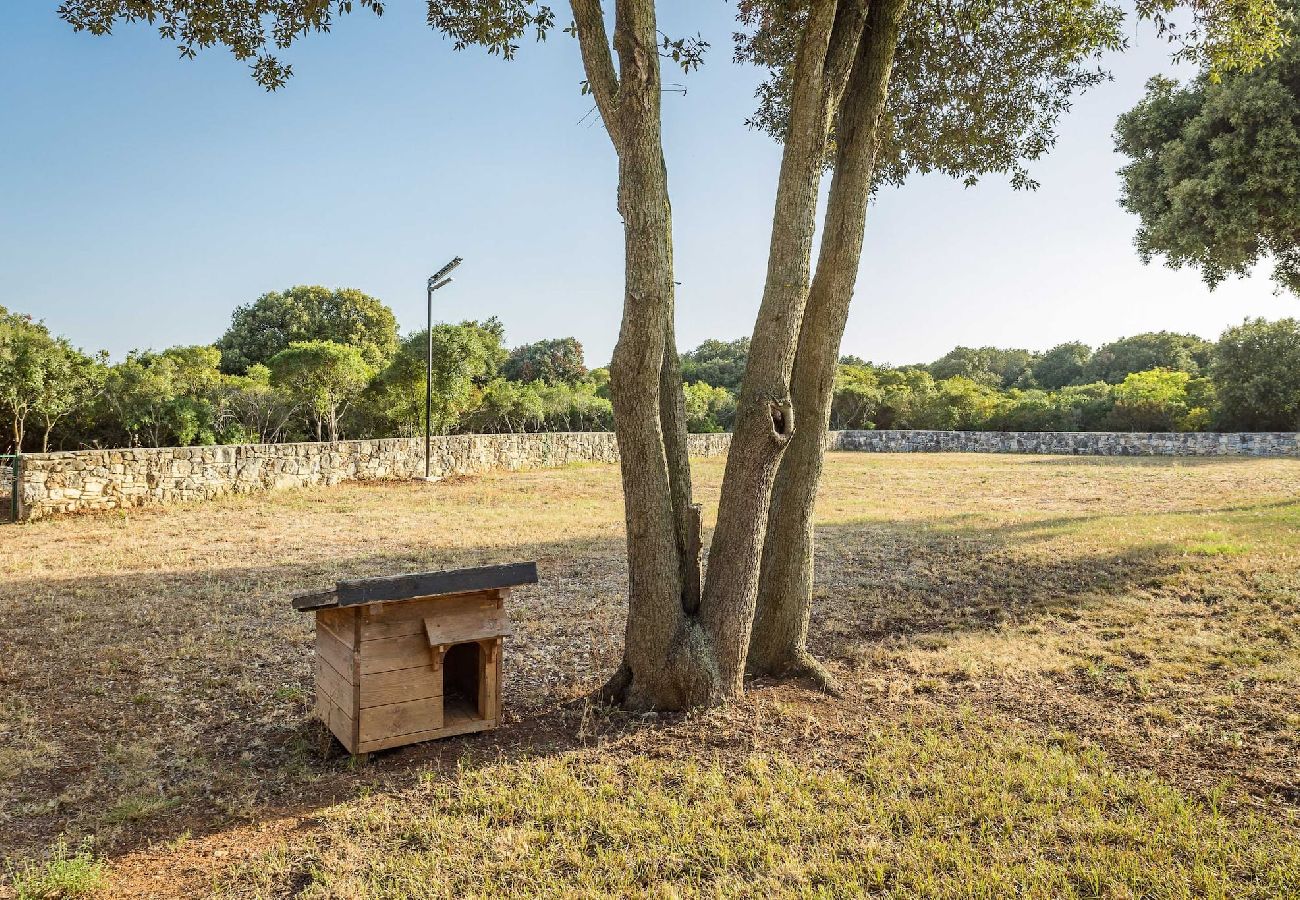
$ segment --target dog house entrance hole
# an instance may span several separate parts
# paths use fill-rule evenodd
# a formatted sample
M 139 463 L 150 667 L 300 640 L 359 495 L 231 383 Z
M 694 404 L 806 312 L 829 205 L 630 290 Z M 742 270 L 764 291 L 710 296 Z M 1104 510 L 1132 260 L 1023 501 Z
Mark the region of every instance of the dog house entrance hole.
M 448 725 L 485 718 L 482 708 L 483 649 L 477 641 L 452 645 L 446 652 L 443 665 L 444 689 L 444 723 Z

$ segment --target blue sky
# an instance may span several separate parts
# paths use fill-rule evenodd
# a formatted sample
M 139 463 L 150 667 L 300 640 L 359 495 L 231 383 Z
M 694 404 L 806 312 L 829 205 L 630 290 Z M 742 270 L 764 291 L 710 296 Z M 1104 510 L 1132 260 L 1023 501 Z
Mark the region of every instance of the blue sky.
M 0 6 L 0 252 L 1 304 L 36 315 L 86 349 L 106 348 L 117 358 L 130 349 L 212 341 L 223 331 L 234 306 L 300 282 L 357 287 L 391 304 L 405 331 L 423 327 L 423 279 L 453 254 L 466 257 L 455 284 L 438 295 L 436 315 L 447 321 L 499 315 L 513 344 L 572 333 L 585 344 L 591 364 L 605 363 L 617 336 L 622 274 L 620 223 L 614 208 L 615 157 L 578 88 L 582 75 L 574 43 L 560 33 L 508 64 L 475 51 L 458 52 L 424 25 L 422 1 L 392 0 L 383 19 L 356 13 L 289 52 L 296 74 L 284 90 L 268 95 L 222 50 L 185 62 L 147 26 L 123 28 L 110 39 L 74 33 L 54 15 L 55 0 L 10 0 Z M 1110 61 L 1116 80 L 1082 99 L 1064 123 L 1056 152 L 1033 168 L 1041 190 L 1024 194 L 992 179 L 971 190 L 936 176 L 882 193 L 869 219 L 866 250 L 843 352 L 896 363 L 933 359 L 957 344 L 1046 347 L 1071 338 L 1096 343 L 1144 330 L 1177 329 L 1213 336 L 1244 317 L 1300 314 L 1295 297 L 1274 295 L 1266 271 L 1208 292 L 1194 272 L 1141 265 L 1130 245 L 1136 221 L 1120 209 L 1111 134 L 1115 116 L 1135 103 L 1148 76 L 1168 69 L 1165 44 L 1135 29 L 1133 51 Z M 665 95 L 666 148 L 675 215 L 681 346 L 749 334 L 762 282 L 779 148 L 744 125 L 759 73 L 730 62 L 731 5 L 720 0 L 669 0 L 663 4 L 666 32 L 700 31 L 714 45 L 705 68 L 688 76 L 669 75 L 688 92 Z

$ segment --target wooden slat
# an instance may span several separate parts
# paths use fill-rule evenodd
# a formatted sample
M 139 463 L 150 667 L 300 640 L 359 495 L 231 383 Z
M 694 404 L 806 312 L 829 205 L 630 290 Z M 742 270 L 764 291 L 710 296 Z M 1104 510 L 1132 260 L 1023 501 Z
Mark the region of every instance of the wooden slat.
M 326 609 L 318 610 L 316 614 L 317 623 L 323 625 L 337 637 L 340 642 L 348 646 L 352 646 L 356 638 L 357 624 L 357 608 L 349 609 Z
M 488 730 L 494 727 L 490 720 L 474 720 L 460 724 L 402 735 L 396 735 L 386 738 L 359 743 L 356 753 L 367 753 L 420 742 Z
M 322 623 L 318 621 L 317 626 L 316 647 L 317 653 L 339 673 L 350 673 L 354 670 L 353 653 L 351 646 L 345 644 Z
M 357 604 L 487 590 L 536 583 L 538 579 L 535 561 L 511 564 L 343 581 L 336 583 L 339 606 L 348 606 Z
M 424 629 L 429 647 L 478 641 L 510 634 L 511 632 L 509 621 L 503 610 L 494 609 L 486 614 L 476 611 L 452 617 L 432 616 L 424 620 Z
M 361 625 L 361 640 L 368 641 L 424 632 L 423 618 L 434 616 L 455 616 L 478 610 L 486 615 L 496 608 L 496 592 L 475 592 L 441 597 L 417 599 L 394 603 L 380 603 L 365 607 L 367 614 Z
M 357 753 L 358 741 L 356 735 L 356 721 L 338 706 L 327 700 L 320 711 L 322 719 L 330 730 L 350 753 Z
M 360 689 L 360 705 L 362 709 L 389 704 L 442 696 L 443 690 L 442 668 L 434 665 L 416 667 L 362 675 Z
M 359 673 L 362 677 L 398 669 L 408 669 L 434 664 L 435 658 L 424 634 L 412 634 L 397 637 L 363 642 L 357 658 Z
M 337 705 L 350 715 L 353 711 L 352 706 L 353 696 L 352 685 L 349 678 L 342 675 L 322 657 L 318 655 L 316 662 L 316 683 L 318 696 L 323 696 Z
M 443 726 L 443 701 L 441 697 L 425 699 L 368 708 L 361 711 L 359 745 L 369 742 L 406 734 L 438 729 Z

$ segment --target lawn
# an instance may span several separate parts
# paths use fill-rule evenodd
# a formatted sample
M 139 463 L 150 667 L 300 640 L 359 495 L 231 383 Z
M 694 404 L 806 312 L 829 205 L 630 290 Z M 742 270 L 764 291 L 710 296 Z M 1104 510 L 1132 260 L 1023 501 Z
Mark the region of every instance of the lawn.
M 190 507 L 66 518 L 0 528 L 0 885 L 0 895 L 426 897 L 479 895 L 1029 897 L 1296 897 L 1300 884 L 1300 460 L 1191 460 L 839 453 L 830 456 L 819 506 L 818 596 L 811 644 L 847 688 L 839 699 L 796 685 L 754 684 L 743 703 L 688 715 L 628 716 L 581 701 L 617 663 L 624 610 L 625 568 L 617 469 L 598 465 L 423 483 L 358 484 L 229 499 Z M 291 594 L 327 588 L 338 578 L 536 558 L 542 583 L 511 595 L 516 632 L 505 648 L 505 726 L 497 732 L 402 748 L 355 767 L 312 717 L 312 621 L 288 608 Z M 707 523 L 722 474 L 721 460 L 696 461 Z

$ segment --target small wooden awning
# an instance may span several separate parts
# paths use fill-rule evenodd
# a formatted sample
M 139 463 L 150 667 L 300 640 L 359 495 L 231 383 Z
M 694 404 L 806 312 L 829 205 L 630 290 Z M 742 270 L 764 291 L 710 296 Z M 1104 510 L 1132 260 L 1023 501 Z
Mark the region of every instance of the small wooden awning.
M 425 597 L 503 589 L 538 582 L 536 562 L 508 564 L 341 581 L 337 582 L 334 590 L 297 596 L 292 599 L 293 609 L 305 611 Z

